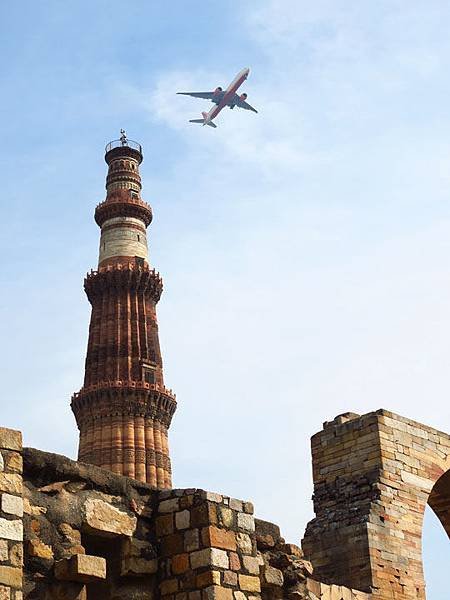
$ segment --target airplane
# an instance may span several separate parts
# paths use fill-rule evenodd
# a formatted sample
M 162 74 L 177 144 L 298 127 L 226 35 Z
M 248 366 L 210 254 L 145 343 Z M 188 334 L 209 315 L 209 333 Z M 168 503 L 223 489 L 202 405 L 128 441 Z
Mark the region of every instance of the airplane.
M 223 90 L 222 87 L 217 87 L 213 92 L 177 92 L 177 94 L 190 96 L 198 98 L 211 100 L 215 105 L 209 112 L 202 112 L 202 119 L 193 119 L 188 122 L 197 123 L 215 128 L 218 126 L 212 121 L 226 105 L 232 110 L 235 106 L 258 113 L 258 111 L 246 102 L 247 96 L 246 92 L 240 95 L 236 93 L 238 89 L 247 78 L 250 71 L 248 67 L 238 73 L 226 90 Z

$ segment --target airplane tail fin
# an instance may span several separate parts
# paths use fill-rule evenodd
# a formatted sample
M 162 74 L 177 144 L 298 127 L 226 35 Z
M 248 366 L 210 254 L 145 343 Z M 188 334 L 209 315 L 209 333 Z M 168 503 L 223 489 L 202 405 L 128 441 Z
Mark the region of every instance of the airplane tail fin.
M 204 112 L 202 112 L 202 119 L 193 119 L 188 121 L 192 123 L 197 123 L 210 126 L 211 127 L 216 129 L 217 125 L 208 119 L 208 113 Z

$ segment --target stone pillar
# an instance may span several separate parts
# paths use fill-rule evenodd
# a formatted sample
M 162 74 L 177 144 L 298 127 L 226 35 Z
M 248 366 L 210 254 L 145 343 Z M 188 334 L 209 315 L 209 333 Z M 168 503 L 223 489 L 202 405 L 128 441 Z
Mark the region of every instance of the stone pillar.
M 260 561 L 256 553 L 255 527 L 252 504 L 210 492 L 189 489 L 161 492 L 156 523 L 156 531 L 160 544 L 159 587 L 162 600 L 184 599 L 189 600 L 260 600 Z
M 324 425 L 324 429 L 312 438 L 315 518 L 308 524 L 302 546 L 306 556 L 313 564 L 315 578 L 325 583 L 341 585 L 372 593 L 374 597 L 389 600 L 418 600 L 425 598 L 425 586 L 422 567 L 421 544 L 423 516 L 428 502 L 450 535 L 450 437 L 446 434 L 384 410 L 380 410 L 363 416 L 347 413 Z
M 11 600 L 22 600 L 23 541 L 23 521 L 22 478 L 22 437 L 21 432 L 8 429 L 0 428 L 0 599 Z

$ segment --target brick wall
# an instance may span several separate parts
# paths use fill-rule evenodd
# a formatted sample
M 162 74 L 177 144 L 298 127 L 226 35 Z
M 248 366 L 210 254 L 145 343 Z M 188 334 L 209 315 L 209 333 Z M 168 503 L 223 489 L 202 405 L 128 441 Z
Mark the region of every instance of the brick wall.
M 172 490 L 161 493 L 156 522 L 156 533 L 159 540 L 161 557 L 159 569 L 161 598 L 165 600 L 260 600 L 260 560 L 257 555 L 255 536 L 255 526 L 252 503 L 201 490 Z
M 315 577 L 327 583 L 333 583 L 368 591 L 378 598 L 389 599 L 425 599 L 425 584 L 423 575 L 421 547 L 423 516 L 427 502 L 439 517 L 446 531 L 450 534 L 450 437 L 444 433 L 384 410 L 361 416 L 352 414 L 341 415 L 332 422 L 324 424 L 324 430 L 312 437 L 315 518 L 308 524 L 303 542 L 305 553 L 313 564 Z

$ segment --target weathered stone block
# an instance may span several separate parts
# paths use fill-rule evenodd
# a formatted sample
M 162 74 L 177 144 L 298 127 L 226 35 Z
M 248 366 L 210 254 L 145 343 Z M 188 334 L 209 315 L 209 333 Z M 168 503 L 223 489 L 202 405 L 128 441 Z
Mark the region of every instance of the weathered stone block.
M 173 514 L 160 515 L 162 516 L 157 517 L 156 522 L 156 533 L 158 537 L 160 537 L 172 534 L 174 531 Z
M 10 450 L 15 450 L 19 451 L 22 450 L 22 433 L 19 431 L 4 428 L 0 428 L 0 448 Z
M 184 553 L 173 556 L 171 566 L 172 564 L 172 574 L 180 574 L 186 572 L 189 568 L 189 553 Z
M 223 550 L 218 549 L 214 548 L 206 548 L 206 549 L 194 552 L 190 556 L 191 567 L 194 569 L 202 567 L 210 566 L 214 566 L 229 569 L 229 562 L 227 553 Z
M 196 584 L 198 588 L 206 587 L 212 585 L 220 585 L 220 572 L 210 570 L 205 572 L 198 575 L 196 579 Z
M 273 567 L 269 566 L 265 566 L 263 570 L 263 581 L 265 585 L 270 586 L 278 587 L 282 587 L 284 583 L 284 577 L 282 571 Z
M 32 539 L 26 542 L 28 555 L 31 556 L 48 560 L 53 560 L 54 556 L 53 551 L 51 547 L 47 545 L 37 538 Z
M 2 585 L 0 587 L 0 600 L 11 600 L 11 592 L 10 588 Z
M 230 498 L 229 505 L 231 509 L 237 511 L 242 512 L 243 510 L 243 502 L 240 500 L 232 498 Z
M 22 478 L 20 474 L 6 473 L 2 472 L 0 475 L 0 492 L 6 492 L 17 495 L 22 495 Z
M 189 552 L 199 549 L 199 529 L 193 529 L 185 532 L 184 537 L 184 549 Z
M 85 502 L 85 518 L 83 526 L 86 530 L 101 536 L 132 536 L 136 529 L 137 520 L 135 516 L 131 516 L 103 500 L 90 498 Z
M 22 543 L 18 543 L 11 546 L 9 554 L 10 554 L 10 558 L 9 559 L 12 566 L 19 567 L 23 566 L 23 547 Z
M 251 574 L 259 574 L 259 569 L 260 561 L 258 558 L 250 556 L 243 556 L 243 564 L 245 569 Z
M 261 590 L 259 577 L 248 575 L 239 574 L 239 585 L 242 590 L 247 591 L 256 592 L 260 592 Z
M 22 587 L 22 569 L 8 566 L 0 566 L 0 583 L 10 587 L 21 589 Z
M 21 520 L 7 520 L 0 517 L 0 538 L 16 541 L 23 541 L 23 525 Z
M 70 558 L 63 559 L 55 563 L 55 577 L 60 580 L 71 581 L 83 583 L 89 583 L 106 579 L 106 560 L 102 557 L 81 554 L 75 555 Z
M 212 586 L 203 590 L 203 600 L 233 600 L 233 590 L 219 586 Z
M 261 519 L 255 519 L 256 544 L 257 543 L 259 548 L 265 549 L 272 548 L 281 541 L 281 537 L 280 528 L 275 524 L 268 521 L 264 521 Z
M 4 492 L 1 496 L 1 509 L 4 513 L 16 516 L 23 517 L 23 501 L 21 497 L 12 495 Z
M 225 571 L 223 574 L 223 583 L 224 585 L 228 585 L 236 587 L 237 586 L 238 578 L 237 573 L 236 573 L 232 571 Z
M 209 546 L 223 549 L 235 551 L 236 549 L 236 536 L 234 532 L 225 529 L 221 529 L 214 526 L 210 526 L 202 529 L 202 541 L 205 546 Z
M 240 559 L 238 554 L 234 552 L 230 552 L 229 556 L 230 568 L 231 570 L 235 571 L 239 571 L 241 568 L 241 564 Z
M 180 502 L 179 498 L 169 498 L 171 499 L 164 500 L 159 503 L 158 510 L 159 513 L 168 513 L 175 512 L 179 510 L 179 502 Z
M 217 493 L 211 492 L 206 492 L 205 496 L 206 500 L 217 503 L 222 503 L 223 499 L 223 496 Z
M 22 474 L 23 468 L 23 462 L 22 455 L 18 452 L 11 451 L 6 453 L 5 462 L 5 470 L 15 473 Z
M 229 508 L 223 506 L 219 506 L 218 509 L 218 515 L 219 523 L 226 528 L 230 529 L 233 525 L 233 511 Z
M 190 513 L 187 509 L 177 513 L 175 513 L 175 521 L 176 529 L 180 530 L 189 528 L 190 524 Z
M 245 513 L 238 513 L 237 517 L 237 521 L 238 527 L 245 530 L 249 532 L 254 532 L 255 530 L 255 525 L 254 518 L 252 515 Z
M 252 502 L 249 502 L 247 501 L 243 503 L 243 510 L 245 513 L 252 514 L 253 516 L 254 510 L 254 506 Z
M 236 535 L 236 539 L 237 545 L 240 550 L 243 554 L 252 554 L 253 552 L 253 547 L 251 539 L 249 535 L 244 533 L 237 533 Z
M 413 486 L 423 490 L 428 493 L 433 489 L 434 482 L 430 480 L 407 471 L 403 470 L 401 473 L 401 477 L 402 481 Z
M 4 562 L 8 560 L 9 556 L 8 547 L 8 542 L 5 540 L 0 540 L 0 562 Z

